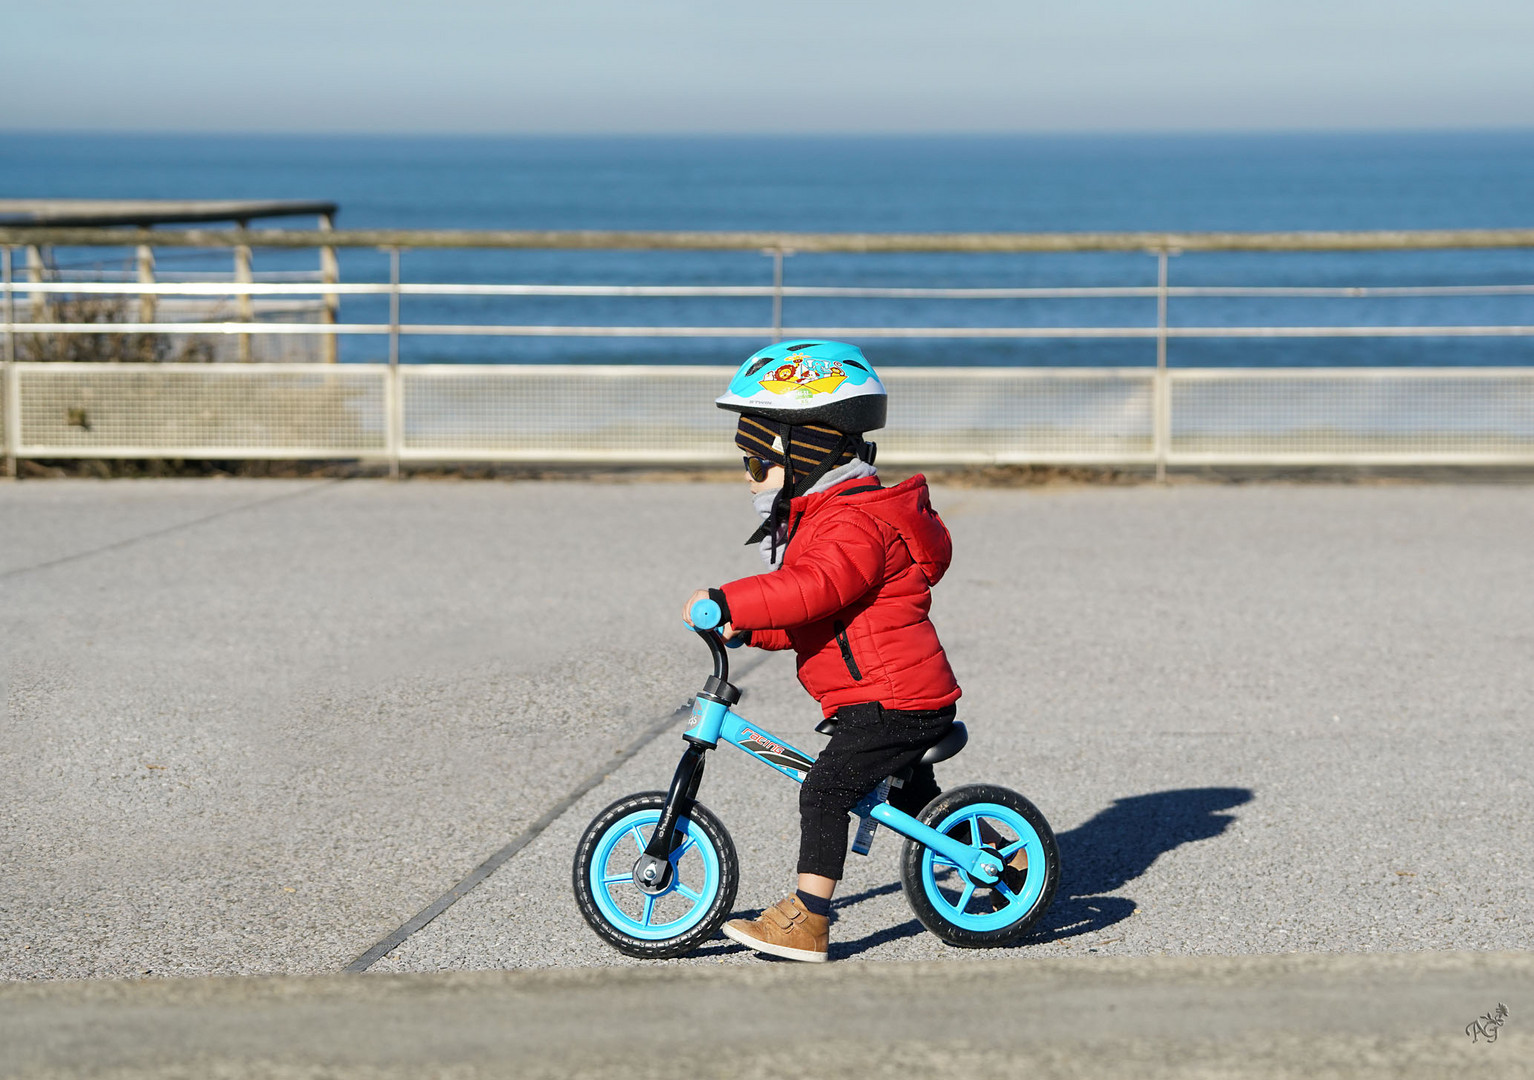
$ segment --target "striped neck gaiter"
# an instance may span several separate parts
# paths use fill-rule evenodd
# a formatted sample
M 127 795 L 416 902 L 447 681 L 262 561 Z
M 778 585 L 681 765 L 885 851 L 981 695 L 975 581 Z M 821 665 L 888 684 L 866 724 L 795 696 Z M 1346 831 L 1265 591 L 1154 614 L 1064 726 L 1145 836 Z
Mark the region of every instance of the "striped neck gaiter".
M 742 414 L 738 421 L 735 442 L 744 454 L 756 457 L 770 464 L 786 465 L 784 450 L 786 436 L 792 459 L 791 473 L 797 479 L 805 477 L 827 461 L 840 445 L 844 447 L 827 468 L 835 468 L 857 457 L 862 440 L 856 436 L 848 437 L 832 428 L 810 424 L 791 426 Z
M 775 495 L 770 513 L 746 541 L 748 546 L 769 540 L 768 564 L 773 565 L 780 559 L 780 525 L 787 520 L 791 498 L 804 494 L 828 472 L 858 458 L 865 445 L 860 436 L 845 434 L 821 425 L 791 425 L 743 415 L 738 422 L 735 443 L 747 454 L 770 464 L 785 466 L 787 481 Z

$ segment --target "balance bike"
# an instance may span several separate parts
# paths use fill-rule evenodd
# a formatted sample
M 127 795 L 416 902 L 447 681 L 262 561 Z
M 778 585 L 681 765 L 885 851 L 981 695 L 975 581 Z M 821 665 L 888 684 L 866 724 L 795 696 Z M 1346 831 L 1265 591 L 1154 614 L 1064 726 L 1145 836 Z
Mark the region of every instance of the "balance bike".
M 574 858 L 573 887 L 582 916 L 600 937 L 623 953 L 643 959 L 683 956 L 714 936 L 732 912 L 739 879 L 739 860 L 725 825 L 697 800 L 707 753 L 724 740 L 801 784 L 814 759 L 731 710 L 741 693 L 730 681 L 726 645 L 717 631 L 722 616 L 716 603 L 701 599 L 688 612 L 696 632 L 708 644 L 715 670 L 695 698 L 684 751 L 668 791 L 642 792 L 619 799 L 596 816 L 581 838 Z M 951 945 L 975 948 L 1005 945 L 1023 937 L 1050 907 L 1058 884 L 1060 861 L 1055 838 L 1044 816 L 1027 798 L 1006 788 L 985 783 L 944 791 L 914 818 L 887 803 L 889 788 L 904 781 L 899 775 L 883 781 L 852 810 L 861 820 L 852 851 L 866 855 L 878 824 L 905 837 L 899 860 L 901 888 L 915 915 L 926 928 Z M 929 764 L 957 755 L 968 739 L 964 724 L 957 722 L 920 759 Z M 1027 850 L 1027 873 L 1014 890 L 1003 879 L 1004 866 L 1021 848 Z M 816 729 L 829 735 L 834 718 Z

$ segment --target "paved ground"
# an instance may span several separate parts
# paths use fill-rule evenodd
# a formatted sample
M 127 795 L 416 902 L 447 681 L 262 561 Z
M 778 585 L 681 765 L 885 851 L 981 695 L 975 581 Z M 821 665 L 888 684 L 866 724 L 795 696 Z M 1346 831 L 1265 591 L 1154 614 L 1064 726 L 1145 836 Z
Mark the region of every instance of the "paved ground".
M 66 481 L 0 484 L 0 621 L 6 706 L 0 763 L 7 808 L 0 826 L 0 975 L 6 978 L 335 972 L 432 901 L 668 715 L 699 684 L 707 657 L 675 617 L 688 590 L 760 568 L 740 542 L 753 523 L 741 489 L 715 484 Z M 1529 716 L 1534 712 L 1534 488 L 1457 486 L 1195 486 L 937 492 L 959 554 L 934 611 L 963 685 L 972 746 L 939 774 L 945 783 L 992 779 L 1027 792 L 1057 827 L 1066 868 L 1059 900 L 1039 936 L 1007 954 L 1015 959 L 1117 955 L 1528 949 L 1534 924 Z M 681 742 L 669 734 L 648 743 L 479 887 L 374 967 L 380 971 L 628 964 L 585 930 L 569 898 L 569 855 L 587 819 L 620 794 L 664 785 Z M 792 785 L 729 750 L 715 755 L 702 798 L 727 821 L 745 862 L 742 909 L 776 900 L 788 882 L 795 830 Z M 894 885 L 894 845 L 887 834 L 850 870 L 832 946 L 838 958 L 988 963 L 996 958 L 946 949 L 916 925 Z M 742 712 L 812 750 L 814 713 L 778 655 L 744 674 Z M 763 964 L 722 941 L 668 967 Z
M 378 1080 L 399 1077 L 608 1077 L 645 1078 L 1015 1076 L 1052 1080 L 1102 1077 L 1425 1080 L 1446 1077 L 1529 1077 L 1534 1047 L 1526 1003 L 1534 998 L 1534 959 L 1527 953 L 1400 953 L 1226 958 L 1158 957 L 1053 959 L 991 958 L 971 964 L 848 962 L 821 967 L 764 964 L 726 969 L 559 970 L 349 977 L 0 984 L 0 1078 L 244 1078 Z M 1491 1043 L 1467 1025 L 1492 1019 L 1499 1001 L 1509 1010 Z

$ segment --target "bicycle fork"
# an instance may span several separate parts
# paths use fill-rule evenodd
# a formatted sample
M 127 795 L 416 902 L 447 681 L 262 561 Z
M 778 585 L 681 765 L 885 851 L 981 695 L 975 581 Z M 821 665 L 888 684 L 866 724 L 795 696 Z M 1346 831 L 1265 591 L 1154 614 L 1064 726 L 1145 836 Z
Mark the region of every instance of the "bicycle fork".
M 690 743 L 676 768 L 660 817 L 643 853 L 635 865 L 633 874 L 635 885 L 645 893 L 658 892 L 669 887 L 672 870 L 669 856 L 682 843 L 682 834 L 677 828 L 678 823 L 691 813 L 704 773 L 706 747 Z

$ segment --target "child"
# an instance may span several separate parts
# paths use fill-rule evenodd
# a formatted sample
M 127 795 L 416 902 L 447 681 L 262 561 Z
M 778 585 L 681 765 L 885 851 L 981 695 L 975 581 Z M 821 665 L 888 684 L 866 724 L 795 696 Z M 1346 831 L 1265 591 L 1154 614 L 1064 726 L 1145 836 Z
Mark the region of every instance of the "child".
M 805 778 L 800 795 L 801 829 L 797 891 L 753 920 L 732 920 L 723 929 L 726 935 L 757 951 L 795 960 L 826 961 L 831 896 L 844 868 L 850 809 L 885 777 L 908 767 L 949 730 L 961 692 L 929 617 L 930 587 L 940 580 L 951 559 L 950 535 L 930 504 L 925 479 L 919 474 L 892 488 L 882 487 L 873 464 L 875 447 L 861 436 L 884 425 L 887 397 L 882 383 L 858 348 L 837 341 L 770 345 L 746 360 L 717 404 L 740 414 L 735 441 L 744 452 L 755 506 L 765 521 L 746 543 L 759 543 L 769 572 L 693 593 L 683 611 L 704 596 L 716 600 L 724 614 L 724 633 L 763 649 L 795 649 L 800 682 L 837 724 L 830 741 Z M 915 816 L 940 792 L 931 766 L 915 765 L 913 778 L 890 793 L 891 804 Z

